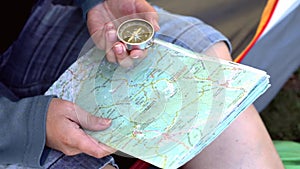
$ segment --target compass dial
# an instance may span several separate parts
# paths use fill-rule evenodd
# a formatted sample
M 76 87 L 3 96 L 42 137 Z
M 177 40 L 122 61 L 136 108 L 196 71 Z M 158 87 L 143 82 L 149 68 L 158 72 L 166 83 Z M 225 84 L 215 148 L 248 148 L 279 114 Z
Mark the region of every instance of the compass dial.
M 154 35 L 154 29 L 152 25 L 147 21 L 142 19 L 132 19 L 124 22 L 120 25 L 117 31 L 119 40 L 126 44 L 128 47 L 129 48 L 137 48 L 141 49 L 146 48 L 149 43 L 151 43 Z

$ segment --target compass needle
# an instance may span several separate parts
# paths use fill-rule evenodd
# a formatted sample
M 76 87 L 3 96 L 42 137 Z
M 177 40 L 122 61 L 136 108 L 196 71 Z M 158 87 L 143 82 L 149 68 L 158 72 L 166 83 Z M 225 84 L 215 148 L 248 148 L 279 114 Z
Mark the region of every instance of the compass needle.
M 135 33 L 137 36 L 139 32 L 140 32 L 142 28 L 140 27 Z
M 134 34 L 132 34 L 130 38 L 129 37 L 128 42 L 131 42 L 133 40 L 134 36 Z
M 138 35 L 142 28 L 140 27 L 139 29 L 132 33 L 131 37 L 128 39 L 128 42 L 130 42 L 134 39 L 136 40 L 134 41 L 138 41 L 135 39 L 140 39 Z

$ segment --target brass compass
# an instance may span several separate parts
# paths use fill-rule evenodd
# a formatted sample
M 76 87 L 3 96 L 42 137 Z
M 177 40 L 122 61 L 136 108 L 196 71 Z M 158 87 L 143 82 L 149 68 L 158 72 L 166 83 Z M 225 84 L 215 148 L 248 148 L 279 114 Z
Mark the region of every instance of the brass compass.
M 117 34 L 119 40 L 123 42 L 128 50 L 139 49 L 144 50 L 142 49 L 146 49 L 149 47 L 153 44 L 154 33 L 154 28 L 151 23 L 145 20 L 141 19 L 131 19 L 124 22 L 118 27 Z

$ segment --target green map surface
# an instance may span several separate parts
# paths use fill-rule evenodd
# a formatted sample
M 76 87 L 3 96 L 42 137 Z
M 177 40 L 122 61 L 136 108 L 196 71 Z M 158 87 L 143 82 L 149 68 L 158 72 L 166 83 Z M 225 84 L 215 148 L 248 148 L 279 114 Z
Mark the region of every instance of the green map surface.
M 131 156 L 141 159 L 161 168 L 178 168 L 196 155 L 209 144 L 246 108 L 269 88 L 269 76 L 263 71 L 240 64 L 211 57 L 190 51 L 178 46 L 156 39 L 154 45 L 149 49 L 145 58 L 134 60 L 132 67 L 126 68 L 107 62 L 104 51 L 93 47 L 85 53 L 57 80 L 45 94 L 47 95 L 54 94 L 61 98 L 74 102 L 87 111 L 97 116 L 111 118 L 113 122 L 111 127 L 103 131 L 95 132 L 85 131 L 90 135 L 103 143 Z

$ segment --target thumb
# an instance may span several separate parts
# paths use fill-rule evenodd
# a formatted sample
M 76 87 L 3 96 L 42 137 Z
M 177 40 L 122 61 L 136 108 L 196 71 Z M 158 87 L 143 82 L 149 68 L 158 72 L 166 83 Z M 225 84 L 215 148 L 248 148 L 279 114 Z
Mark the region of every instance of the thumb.
M 109 127 L 110 127 L 112 121 L 110 120 L 112 119 L 98 117 L 91 114 L 82 109 L 78 106 L 75 107 L 77 107 L 75 111 L 77 117 L 76 117 L 74 121 L 78 123 L 82 128 L 89 130 L 95 131 L 99 130 L 103 130 Z
M 111 119 L 99 117 L 93 116 L 95 115 L 88 114 L 87 116 L 87 120 L 85 122 L 81 123 L 81 126 L 85 129 L 94 131 L 103 130 L 104 130 L 111 126 L 111 121 L 112 123 Z

